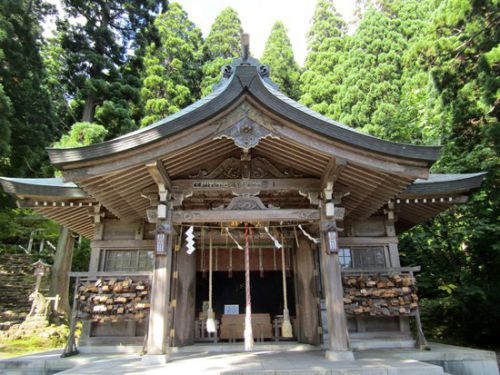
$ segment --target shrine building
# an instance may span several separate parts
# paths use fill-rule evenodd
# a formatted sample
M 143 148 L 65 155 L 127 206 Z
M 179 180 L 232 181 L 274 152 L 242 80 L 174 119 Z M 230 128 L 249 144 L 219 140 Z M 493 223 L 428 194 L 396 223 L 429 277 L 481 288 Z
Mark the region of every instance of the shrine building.
M 269 77 L 269 67 L 246 55 L 223 68 L 223 76 L 210 95 L 154 124 L 106 142 L 83 147 L 47 150 L 53 165 L 62 172 L 63 178 L 33 179 L 2 177 L 3 190 L 15 196 L 20 207 L 28 207 L 91 241 L 91 257 L 88 272 L 70 274 L 76 279 L 73 319 L 84 321 L 78 347 L 102 345 L 144 345 L 148 356 L 166 356 L 173 348 L 206 343 L 245 343 L 246 347 L 261 342 L 291 341 L 324 348 L 328 359 L 352 359 L 352 350 L 368 347 L 375 338 L 382 347 L 426 345 L 420 322 L 415 275 L 419 267 L 401 267 L 397 235 L 455 205 L 467 201 L 468 192 L 479 187 L 485 174 L 429 174 L 429 169 L 439 157 L 440 147 L 403 144 L 386 141 L 360 132 L 317 113 L 285 96 Z M 76 349 L 73 341 L 66 351 Z M 416 330 L 410 329 L 414 318 Z

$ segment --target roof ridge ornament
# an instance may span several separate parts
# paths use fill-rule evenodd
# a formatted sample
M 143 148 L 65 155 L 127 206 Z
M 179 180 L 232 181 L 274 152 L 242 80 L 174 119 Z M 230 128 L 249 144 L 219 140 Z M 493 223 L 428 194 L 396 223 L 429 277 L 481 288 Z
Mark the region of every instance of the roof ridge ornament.
M 241 38 L 241 58 L 243 62 L 247 62 L 249 56 L 250 36 L 248 33 L 242 33 Z

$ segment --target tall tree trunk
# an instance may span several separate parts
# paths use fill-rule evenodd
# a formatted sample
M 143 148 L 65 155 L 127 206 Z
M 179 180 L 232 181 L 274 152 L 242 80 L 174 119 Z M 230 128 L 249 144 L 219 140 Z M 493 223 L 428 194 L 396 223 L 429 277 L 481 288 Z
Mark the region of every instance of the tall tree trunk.
M 82 121 L 85 122 L 92 122 L 94 118 L 95 100 L 93 96 L 90 96 L 86 98 L 82 117 Z
M 56 312 L 63 315 L 68 319 L 70 315 L 69 292 L 69 274 L 71 267 L 74 243 L 74 239 L 70 230 L 67 228 L 61 226 L 53 264 L 51 273 L 50 294 L 52 296 L 59 295 L 60 301 Z

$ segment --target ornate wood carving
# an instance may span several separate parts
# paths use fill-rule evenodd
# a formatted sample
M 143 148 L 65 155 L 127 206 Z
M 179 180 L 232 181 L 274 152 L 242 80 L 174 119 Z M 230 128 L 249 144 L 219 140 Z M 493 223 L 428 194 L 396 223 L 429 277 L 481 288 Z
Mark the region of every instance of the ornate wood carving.
M 191 178 L 195 178 L 218 179 L 234 179 L 241 178 L 240 159 L 235 157 L 231 157 L 226 159 L 210 172 L 202 168 L 197 174 L 188 176 Z
M 228 138 L 233 140 L 236 146 L 245 150 L 248 150 L 258 145 L 260 140 L 267 137 L 278 138 L 272 131 L 245 116 L 245 117 L 240 120 L 230 127 L 225 129 L 219 133 L 217 135 L 214 139 Z
M 248 195 L 243 195 L 241 196 L 237 196 L 232 199 L 230 203 L 225 210 L 264 210 L 268 209 L 263 203 L 259 197 Z
M 213 125 L 217 125 L 217 133 L 220 133 L 221 131 L 234 126 L 234 124 L 240 121 L 245 118 L 247 118 L 274 133 L 274 126 L 277 123 L 262 112 L 249 103 L 245 101 L 226 116 L 219 120 Z
M 304 194 L 311 192 L 319 192 L 319 179 L 304 178 L 298 179 L 292 179 L 201 179 L 179 180 L 174 180 L 173 183 L 174 198 L 176 192 L 184 192 L 213 191 L 227 191 L 242 194 L 251 191 L 267 191 L 290 190 L 295 190 L 299 189 Z
M 316 221 L 321 217 L 318 209 L 267 209 L 265 210 L 195 210 L 183 211 L 179 210 L 173 211 L 173 219 L 174 224 L 208 222 L 220 222 L 245 221 L 249 222 L 254 221 Z
M 288 167 L 281 171 L 268 160 L 262 157 L 256 157 L 251 160 L 251 178 L 294 178 L 303 177 L 303 175 L 292 168 Z
M 201 169 L 198 173 L 188 176 L 193 179 L 238 179 L 246 177 L 247 178 L 257 179 L 274 178 L 299 178 L 304 176 L 292 168 L 278 168 L 268 160 L 266 158 L 260 157 L 253 158 L 247 162 L 249 165 L 249 176 L 244 176 L 242 162 L 238 157 L 229 157 L 223 161 L 209 173 L 206 169 Z

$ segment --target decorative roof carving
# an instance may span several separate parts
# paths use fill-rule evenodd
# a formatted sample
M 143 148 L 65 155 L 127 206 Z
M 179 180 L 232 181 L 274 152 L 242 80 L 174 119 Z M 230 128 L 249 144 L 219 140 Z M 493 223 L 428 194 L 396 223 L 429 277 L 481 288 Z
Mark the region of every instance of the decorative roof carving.
M 221 119 L 216 122 L 217 128 L 217 137 L 225 130 L 235 126 L 235 124 L 247 118 L 252 121 L 265 128 L 272 133 L 274 138 L 279 138 L 276 133 L 275 129 L 276 121 L 275 121 L 258 109 L 256 108 L 248 102 L 246 100 L 242 103 L 230 113 Z
M 272 131 L 250 119 L 250 118 L 246 116 L 230 127 L 225 129 L 219 133 L 217 135 L 214 139 L 228 138 L 233 140 L 236 146 L 245 150 L 248 150 L 258 145 L 260 140 L 268 137 L 277 138 L 277 137 Z
M 258 73 L 259 71 L 260 76 L 264 78 L 269 77 L 270 73 L 270 69 L 269 65 L 260 64 L 258 68 Z
M 250 175 L 245 177 L 254 179 L 277 178 L 299 178 L 304 177 L 304 175 L 290 167 L 284 168 L 278 168 L 268 160 L 262 157 L 256 157 L 249 160 L 250 168 Z M 238 179 L 243 178 L 243 166 L 241 160 L 236 157 L 230 157 L 221 162 L 219 165 L 209 172 L 205 169 L 201 169 L 198 173 L 189 176 L 189 178 L 194 179 Z
M 256 196 L 246 195 L 238 196 L 233 198 L 229 204 L 225 209 L 228 210 L 264 210 L 269 209 L 263 203 L 260 198 Z
M 240 159 L 235 157 L 231 157 L 221 162 L 216 168 L 209 172 L 205 169 L 201 169 L 197 174 L 188 176 L 191 178 L 222 179 L 234 179 L 241 178 L 241 172 Z
M 224 78 L 230 78 L 231 76 L 234 72 L 234 68 L 232 65 L 228 64 L 226 65 L 225 65 L 221 68 L 222 74 Z
M 270 161 L 265 158 L 261 157 L 256 157 L 251 160 L 251 178 L 296 178 L 303 177 L 304 175 L 290 167 L 281 170 L 274 166 Z

